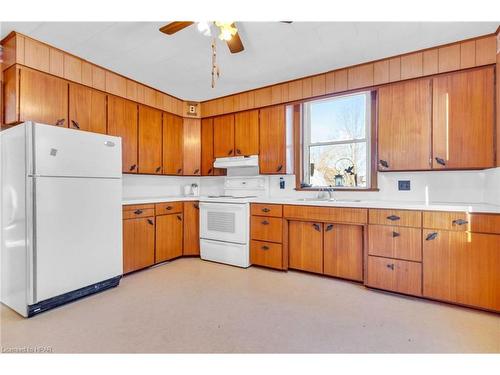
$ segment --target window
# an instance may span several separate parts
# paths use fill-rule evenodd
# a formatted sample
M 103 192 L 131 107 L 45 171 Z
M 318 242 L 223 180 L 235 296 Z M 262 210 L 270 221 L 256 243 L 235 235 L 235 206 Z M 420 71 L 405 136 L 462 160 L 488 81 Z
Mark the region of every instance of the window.
M 361 189 L 366 189 L 371 187 L 370 175 L 371 167 L 370 155 L 371 151 L 370 135 L 371 131 L 371 92 L 362 92 L 354 94 L 308 102 L 303 104 L 302 134 L 303 156 L 302 187 L 320 187 L 333 186 L 338 188 Z

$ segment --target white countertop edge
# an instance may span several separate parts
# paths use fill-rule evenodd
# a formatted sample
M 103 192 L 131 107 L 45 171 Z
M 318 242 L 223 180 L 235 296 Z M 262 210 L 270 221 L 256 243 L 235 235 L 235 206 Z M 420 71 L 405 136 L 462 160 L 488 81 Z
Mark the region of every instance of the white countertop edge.
M 335 201 L 331 202 L 325 201 L 301 201 L 296 198 L 284 197 L 285 198 L 267 197 L 261 197 L 247 200 L 251 203 L 283 204 L 326 207 L 340 207 L 363 208 L 398 209 L 418 210 L 429 211 L 452 211 L 476 213 L 493 213 L 500 214 L 500 205 L 496 205 L 483 203 L 445 202 L 436 202 L 428 204 L 424 202 L 386 201 L 362 200 L 360 202 L 346 201 Z M 164 197 L 123 198 L 122 205 L 129 205 L 159 203 L 179 201 L 194 201 L 203 200 L 204 196 L 168 196 Z

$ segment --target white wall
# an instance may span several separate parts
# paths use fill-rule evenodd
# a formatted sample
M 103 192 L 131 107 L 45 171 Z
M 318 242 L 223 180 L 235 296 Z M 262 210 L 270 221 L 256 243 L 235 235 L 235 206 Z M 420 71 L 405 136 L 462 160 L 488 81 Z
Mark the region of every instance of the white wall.
M 485 197 L 485 201 L 489 203 L 500 205 L 500 168 L 496 168 L 494 169 L 490 169 L 485 172 L 485 189 L 484 193 Z

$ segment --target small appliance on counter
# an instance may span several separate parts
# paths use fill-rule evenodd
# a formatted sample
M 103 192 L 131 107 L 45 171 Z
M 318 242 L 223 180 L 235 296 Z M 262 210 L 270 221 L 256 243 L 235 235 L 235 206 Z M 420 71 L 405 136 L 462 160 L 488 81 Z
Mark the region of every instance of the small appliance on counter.
M 49 125 L 27 122 L 0 132 L 2 169 L 1 192 L 1 265 L 1 301 L 26 318 L 54 307 L 118 285 L 122 274 L 122 207 L 121 138 Z

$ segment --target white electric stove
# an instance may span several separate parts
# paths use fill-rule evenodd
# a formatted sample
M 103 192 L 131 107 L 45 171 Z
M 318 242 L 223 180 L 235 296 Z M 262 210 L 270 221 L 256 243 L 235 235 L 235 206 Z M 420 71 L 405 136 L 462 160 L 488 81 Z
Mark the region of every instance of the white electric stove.
M 224 194 L 217 196 L 200 197 L 200 255 L 202 259 L 246 268 L 250 266 L 249 244 L 250 240 L 250 208 L 249 203 L 255 198 L 266 194 L 265 178 L 260 176 L 226 177 Z

